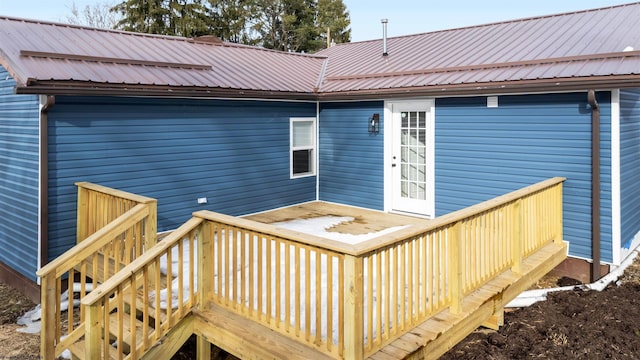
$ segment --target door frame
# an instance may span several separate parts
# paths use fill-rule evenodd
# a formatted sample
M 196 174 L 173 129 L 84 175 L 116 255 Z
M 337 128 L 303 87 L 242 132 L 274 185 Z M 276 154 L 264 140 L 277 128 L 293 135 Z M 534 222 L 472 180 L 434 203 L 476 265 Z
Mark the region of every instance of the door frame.
M 383 132 L 384 136 L 384 211 L 388 212 L 409 214 L 429 218 L 435 218 L 435 98 L 412 98 L 410 99 L 401 99 L 385 100 L 384 105 Z M 394 105 L 398 106 L 403 104 L 410 104 L 414 106 L 418 104 L 425 104 L 425 108 L 428 108 L 431 115 L 427 120 L 427 127 L 428 129 L 426 141 L 431 145 L 427 147 L 427 200 L 424 213 L 405 212 L 393 208 L 394 184 L 392 163 L 393 151 L 393 109 Z

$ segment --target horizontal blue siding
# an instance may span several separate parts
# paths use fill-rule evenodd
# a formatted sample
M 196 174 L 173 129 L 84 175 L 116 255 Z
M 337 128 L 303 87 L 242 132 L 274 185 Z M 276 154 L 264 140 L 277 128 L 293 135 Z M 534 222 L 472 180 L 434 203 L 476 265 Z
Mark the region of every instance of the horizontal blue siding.
M 319 126 L 319 190 L 321 200 L 380 210 L 384 210 L 384 188 L 383 157 L 384 145 L 383 124 L 384 102 L 375 102 L 341 103 L 329 103 L 321 104 Z M 368 134 L 368 120 L 375 113 L 380 114 L 380 127 L 381 131 L 377 134 Z
M 39 170 L 39 98 L 34 95 L 14 95 L 15 82 L 4 68 L 0 65 L 0 261 L 34 281 L 38 263 L 38 192 Z
M 564 185 L 564 238 L 570 242 L 570 255 L 591 258 L 591 224 L 591 112 L 586 93 L 567 94 L 499 96 L 499 108 L 486 108 L 486 97 L 436 99 L 435 116 L 435 162 L 436 214 L 442 215 L 489 199 L 548 178 L 559 176 L 568 178 Z M 604 261 L 612 261 L 611 240 L 611 226 L 610 93 L 598 93 L 601 112 L 601 147 L 602 257 Z
M 640 89 L 627 89 L 620 92 L 620 163 L 621 237 L 622 247 L 629 248 L 634 237 L 640 230 Z
M 244 101 L 58 97 L 49 117 L 50 254 L 55 257 L 75 242 L 76 188 L 72 185 L 78 181 L 88 181 L 152 197 L 158 199 L 158 226 L 160 231 L 176 228 L 189 218 L 192 212 L 205 209 L 232 215 L 240 215 L 315 200 L 315 177 L 289 179 L 289 117 L 316 117 L 316 103 L 299 103 Z M 196 199 L 207 196 L 208 204 L 198 205 Z

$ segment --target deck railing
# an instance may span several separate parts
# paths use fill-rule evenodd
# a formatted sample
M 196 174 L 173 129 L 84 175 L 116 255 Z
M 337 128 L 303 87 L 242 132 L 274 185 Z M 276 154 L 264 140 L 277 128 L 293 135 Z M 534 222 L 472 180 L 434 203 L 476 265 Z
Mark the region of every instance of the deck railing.
M 82 302 L 86 312 L 85 335 L 85 359 L 98 359 L 104 354 L 109 354 L 118 359 L 128 358 L 137 359 L 159 341 L 198 304 L 197 291 L 198 274 L 203 274 L 197 267 L 198 251 L 202 237 L 198 235 L 202 230 L 202 219 L 193 218 L 173 232 L 144 254 L 84 298 Z
M 460 313 L 464 297 L 504 271 L 519 272 L 523 259 L 550 243 L 562 241 L 562 178 L 554 178 L 433 220 L 428 226 L 412 226 L 354 245 L 338 242 L 243 219 L 205 211 L 196 212 L 189 222 L 81 301 L 89 309 L 86 333 L 89 344 L 87 355 L 92 358 L 108 347 L 106 332 L 99 324 L 105 324 L 115 304 L 122 303 L 128 288 L 135 290 L 145 299 L 149 299 L 149 291 L 171 291 L 169 284 L 163 289 L 154 272 L 162 256 L 177 256 L 172 251 L 188 240 L 188 250 L 177 262 L 182 264 L 189 258 L 188 272 L 197 272 L 197 295 L 193 287 L 177 286 L 178 304 L 191 301 L 174 317 L 176 321 L 197 302 L 200 308 L 215 304 L 337 358 L 360 359 L 375 352 L 444 309 Z M 156 339 L 170 328 L 170 323 L 154 324 L 158 331 L 143 338 Z M 142 300 L 149 312 L 158 304 Z M 186 280 L 184 272 L 176 277 L 184 284 Z M 113 329 L 111 333 L 121 334 L 123 329 Z M 140 345 L 140 351 L 148 345 Z
M 260 323 L 337 358 L 358 359 L 373 353 L 443 309 L 459 312 L 464 297 L 504 271 L 520 272 L 521 260 L 552 241 L 562 241 L 562 178 L 554 178 L 436 219 L 427 227 L 412 226 L 356 245 L 349 245 L 246 220 L 203 211 L 194 215 L 206 220 L 208 225 L 202 250 L 206 258 L 203 298 Z
M 562 241 L 562 188 L 563 178 L 554 178 L 539 183 L 435 219 L 425 228 L 408 228 L 356 245 L 354 254 L 358 262 L 357 267 L 363 267 L 364 282 L 354 282 L 358 287 L 354 293 L 362 295 L 355 301 L 359 304 L 357 318 L 362 317 L 362 322 L 351 322 L 358 328 L 353 331 L 364 338 L 362 353 L 366 356 L 373 353 L 445 308 L 449 308 L 453 314 L 460 312 L 464 297 L 482 286 L 491 279 L 508 270 L 519 273 L 523 259 L 550 243 Z
M 89 292 L 142 254 L 144 250 L 155 244 L 156 232 L 156 200 L 88 183 L 78 183 L 79 214 L 78 231 L 78 244 L 40 269 L 36 275 L 41 278 L 41 316 L 42 320 L 41 343 L 41 355 L 47 359 L 54 359 L 84 334 L 85 315 L 81 308 L 74 308 Z M 66 331 L 62 325 L 63 319 L 66 324 Z

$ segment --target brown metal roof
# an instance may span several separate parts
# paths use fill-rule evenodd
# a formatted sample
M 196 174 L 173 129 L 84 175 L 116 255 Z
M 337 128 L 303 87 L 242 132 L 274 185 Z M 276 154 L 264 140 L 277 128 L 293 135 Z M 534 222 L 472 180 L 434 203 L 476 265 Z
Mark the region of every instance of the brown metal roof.
M 485 91 L 505 91 L 507 87 L 530 87 L 537 84 L 553 88 L 569 84 L 585 86 L 590 82 L 603 85 L 607 79 L 615 83 L 635 81 L 635 86 L 640 86 L 640 51 L 622 52 L 628 47 L 640 50 L 640 2 L 612 7 L 503 22 L 471 27 L 392 38 L 388 38 L 388 56 L 382 56 L 382 40 L 337 45 L 318 54 L 328 56 L 328 63 L 319 91 L 330 98 L 339 94 L 390 93 L 403 89 L 430 91 L 434 93 L 458 89 Z
M 606 8 L 517 20 L 387 39 L 389 56 L 382 56 L 382 40 L 341 44 L 314 55 L 286 53 L 239 45 L 184 38 L 131 33 L 0 17 L 0 62 L 17 79 L 19 92 L 45 94 L 124 94 L 166 96 L 222 96 L 299 99 L 340 99 L 390 96 L 521 92 L 528 91 L 573 90 L 591 88 L 640 87 L 640 2 Z
M 156 94 L 173 90 L 212 92 L 223 90 L 232 90 L 241 95 L 254 93 L 269 97 L 280 95 L 290 97 L 314 96 L 313 90 L 317 85 L 324 58 L 312 55 L 292 54 L 252 47 L 228 44 L 216 44 L 184 38 L 131 33 L 0 17 L 0 61 L 16 79 L 23 93 L 33 91 L 64 92 L 66 87 L 89 90 L 97 88 L 122 90 L 124 87 L 141 91 L 155 89 Z

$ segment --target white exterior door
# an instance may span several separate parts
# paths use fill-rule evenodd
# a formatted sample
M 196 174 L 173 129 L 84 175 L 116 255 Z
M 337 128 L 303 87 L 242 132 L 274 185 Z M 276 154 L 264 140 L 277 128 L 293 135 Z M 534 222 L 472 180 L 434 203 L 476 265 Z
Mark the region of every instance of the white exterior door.
M 387 156 L 391 156 L 390 163 L 391 168 L 390 191 L 391 210 L 416 214 L 429 217 L 435 217 L 434 191 L 434 101 L 430 99 L 410 101 L 396 101 L 387 103 L 387 115 L 390 114 L 392 131 L 390 151 Z

